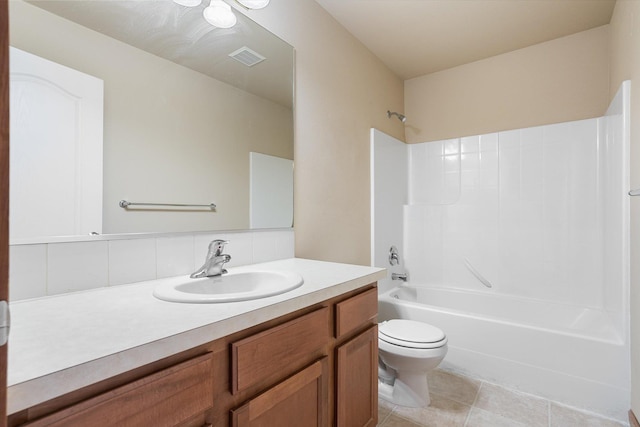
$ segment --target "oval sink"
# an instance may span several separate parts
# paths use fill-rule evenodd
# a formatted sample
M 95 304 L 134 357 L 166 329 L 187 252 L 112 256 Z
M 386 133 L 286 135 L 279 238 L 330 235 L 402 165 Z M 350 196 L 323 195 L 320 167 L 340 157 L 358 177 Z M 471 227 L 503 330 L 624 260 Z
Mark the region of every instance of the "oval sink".
M 192 303 L 217 303 L 249 300 L 267 297 L 284 293 L 303 285 L 303 278 L 298 273 L 286 271 L 250 271 L 246 272 L 230 272 L 221 276 L 192 279 L 187 276 L 166 279 L 154 289 L 153 296 L 166 301 Z

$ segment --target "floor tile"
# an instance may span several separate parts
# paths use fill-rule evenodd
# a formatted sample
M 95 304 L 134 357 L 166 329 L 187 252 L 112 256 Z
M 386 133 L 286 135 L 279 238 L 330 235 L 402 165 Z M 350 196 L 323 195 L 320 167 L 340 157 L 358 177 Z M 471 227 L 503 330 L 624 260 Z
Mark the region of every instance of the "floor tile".
M 378 427 L 590 427 L 622 427 L 626 424 L 580 411 L 534 396 L 522 393 L 439 369 L 429 373 L 429 385 L 432 404 L 426 408 L 410 408 L 395 405 L 383 399 L 379 399 L 379 418 Z
M 513 420 L 494 413 L 490 412 L 474 407 L 473 407 L 466 422 L 465 427 L 523 427 L 526 425 Z
M 378 399 L 378 425 L 382 425 L 384 421 L 391 413 L 395 405 L 383 399 Z
M 619 427 L 624 425 L 615 421 L 602 418 L 586 413 L 552 403 L 551 402 L 550 415 L 550 427 Z
M 482 383 L 474 406 L 481 409 L 528 426 L 533 426 L 548 427 L 549 423 L 549 404 L 546 400 L 532 396 L 512 391 L 506 389 L 492 384 Z
M 393 410 L 392 414 L 411 421 L 425 427 L 463 427 L 471 407 L 446 398 L 431 392 L 431 406 L 424 408 L 411 408 L 398 406 Z
M 391 413 L 384 421 L 381 425 L 379 422 L 378 427 L 423 427 L 419 424 L 417 424 L 409 420 L 405 419 Z
M 481 382 L 477 380 L 475 380 L 438 369 L 428 372 L 428 382 L 430 391 L 444 397 L 468 405 L 472 405 L 476 398 Z

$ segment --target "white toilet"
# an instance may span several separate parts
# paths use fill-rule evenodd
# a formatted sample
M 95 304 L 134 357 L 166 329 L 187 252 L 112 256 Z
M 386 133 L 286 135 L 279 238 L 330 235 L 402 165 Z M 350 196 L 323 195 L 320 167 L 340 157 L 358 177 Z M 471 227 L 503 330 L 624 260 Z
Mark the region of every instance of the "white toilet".
M 447 339 L 443 331 L 438 328 L 422 322 L 400 319 L 393 319 L 379 324 L 378 342 L 379 352 L 379 394 L 381 398 L 399 405 L 411 407 L 425 407 L 430 404 L 430 400 L 427 379 L 427 372 L 438 366 L 447 353 Z

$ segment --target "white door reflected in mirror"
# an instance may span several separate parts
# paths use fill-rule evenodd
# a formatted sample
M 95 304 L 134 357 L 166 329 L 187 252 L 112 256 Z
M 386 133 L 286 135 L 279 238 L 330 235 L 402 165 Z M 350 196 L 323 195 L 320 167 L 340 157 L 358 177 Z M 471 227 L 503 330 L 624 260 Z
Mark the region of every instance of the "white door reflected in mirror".
M 15 48 L 10 48 L 10 134 L 11 166 L 10 173 L 10 234 L 12 238 L 23 238 L 68 235 L 85 235 L 102 232 L 103 130 L 103 80 Z
M 293 160 L 251 152 L 250 157 L 250 225 L 251 229 L 260 228 L 285 228 L 293 226 Z

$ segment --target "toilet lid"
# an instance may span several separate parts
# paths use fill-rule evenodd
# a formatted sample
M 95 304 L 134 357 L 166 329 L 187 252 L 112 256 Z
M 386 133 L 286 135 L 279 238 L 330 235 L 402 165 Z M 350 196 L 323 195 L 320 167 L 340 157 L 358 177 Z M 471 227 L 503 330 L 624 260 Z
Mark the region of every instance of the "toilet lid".
M 416 321 L 401 319 L 395 319 L 379 324 L 379 338 L 389 343 L 406 347 L 421 348 L 432 348 L 444 345 L 443 341 L 447 338 L 441 329 L 425 323 Z

